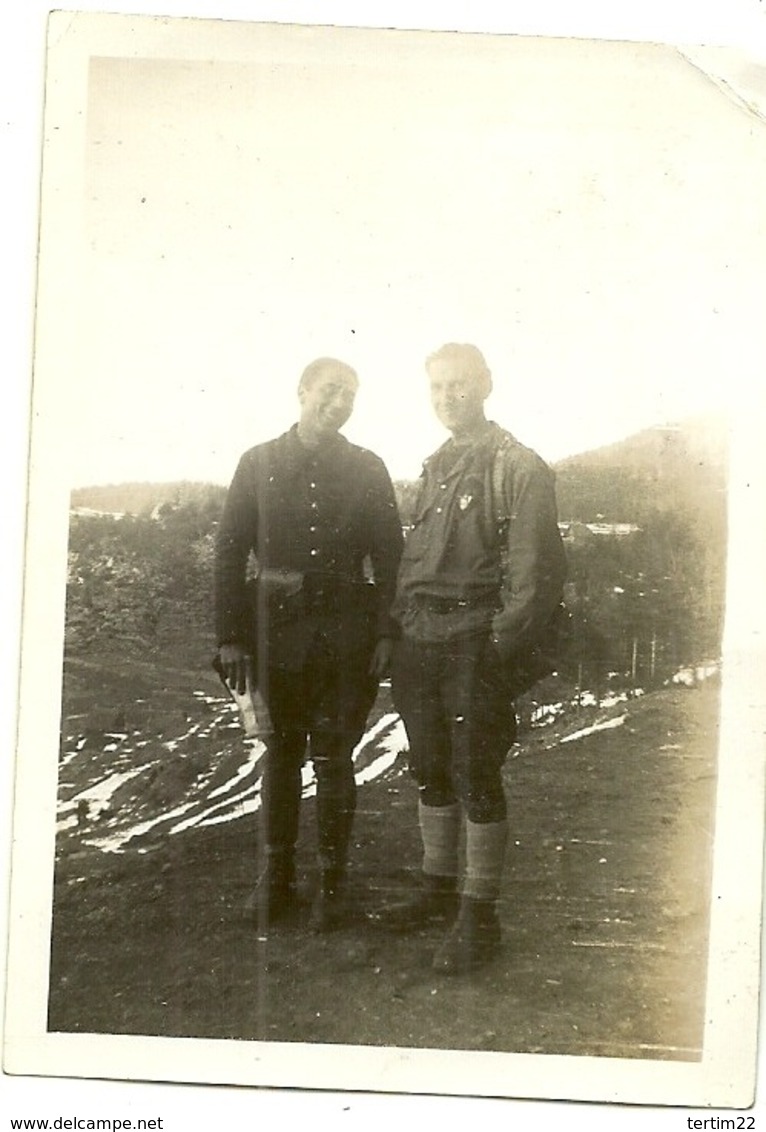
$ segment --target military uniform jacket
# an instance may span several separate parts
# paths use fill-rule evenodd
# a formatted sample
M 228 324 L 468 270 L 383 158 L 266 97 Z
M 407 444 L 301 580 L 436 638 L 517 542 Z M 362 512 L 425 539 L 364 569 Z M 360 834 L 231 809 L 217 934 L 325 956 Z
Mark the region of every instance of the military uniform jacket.
M 273 665 L 299 669 L 316 634 L 321 632 L 340 660 L 369 654 L 378 638 L 397 631 L 390 614 L 402 544 L 402 532 L 390 476 L 379 457 L 337 435 L 312 450 L 301 444 L 296 426 L 282 436 L 246 451 L 239 462 L 228 493 L 217 535 L 215 573 L 216 625 L 218 643 L 240 643 Z
M 484 431 L 471 445 L 461 446 L 451 439 L 424 462 L 413 519 L 403 552 L 394 612 L 407 636 L 426 641 L 482 632 L 490 632 L 502 657 L 509 659 L 534 645 L 560 604 L 566 568 L 564 551 L 558 526 L 553 470 L 535 453 L 491 421 Z

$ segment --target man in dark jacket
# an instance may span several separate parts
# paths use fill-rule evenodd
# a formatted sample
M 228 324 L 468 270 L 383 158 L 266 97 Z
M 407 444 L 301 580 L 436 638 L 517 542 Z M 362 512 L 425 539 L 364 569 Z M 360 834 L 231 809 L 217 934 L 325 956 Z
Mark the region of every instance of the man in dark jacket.
M 538 649 L 560 607 L 566 560 L 558 528 L 553 474 L 540 457 L 485 417 L 484 403 L 491 389 L 491 375 L 476 346 L 448 344 L 429 357 L 426 364 L 434 410 L 452 437 L 425 462 L 412 526 L 403 551 L 394 612 L 402 628 L 393 663 L 393 695 L 409 736 L 410 766 L 419 787 L 418 815 L 423 848 L 422 887 L 412 898 L 383 912 L 391 927 L 454 918 L 454 923 L 434 958 L 434 969 L 445 974 L 458 973 L 488 960 L 500 944 L 500 928 L 496 910 L 507 837 L 506 802 L 500 770 L 517 731 L 513 698 L 543 672 Z M 465 873 L 458 893 L 458 844 L 465 824 Z
M 302 784 L 301 769 L 308 750 L 316 776 L 320 881 L 312 912 L 313 925 L 318 931 L 333 927 L 344 917 L 343 885 L 357 792 L 351 754 L 362 735 L 379 683 L 390 663 L 393 624 L 389 614 L 403 539 L 391 480 L 381 459 L 338 434 L 352 413 L 358 382 L 355 372 L 341 361 L 322 357 L 308 366 L 299 382 L 300 421 L 286 433 L 243 454 L 229 489 L 217 539 L 215 590 L 220 669 L 233 689 L 257 688 L 268 709 L 273 729 L 267 748 L 262 794 L 265 865 L 256 892 L 256 908 L 272 920 L 286 911 L 294 900 L 296 845 Z

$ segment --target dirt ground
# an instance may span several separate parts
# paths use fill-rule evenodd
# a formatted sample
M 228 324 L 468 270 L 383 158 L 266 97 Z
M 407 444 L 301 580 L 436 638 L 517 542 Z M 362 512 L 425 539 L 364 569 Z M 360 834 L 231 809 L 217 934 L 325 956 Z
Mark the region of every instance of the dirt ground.
M 359 914 L 352 924 L 328 935 L 312 935 L 306 923 L 314 878 L 314 800 L 303 801 L 299 862 L 302 901 L 291 920 L 262 933 L 242 913 L 256 873 L 257 815 L 156 840 L 116 855 L 77 847 L 70 837 L 56 867 L 48 1023 L 51 1031 L 246 1039 L 422 1048 L 695 1060 L 701 1055 L 717 743 L 718 687 L 713 680 L 697 688 L 669 687 L 606 709 L 588 708 L 526 733 L 505 765 L 511 819 L 511 841 L 500 908 L 504 939 L 500 954 L 489 966 L 466 976 L 446 978 L 430 970 L 439 931 L 392 935 L 381 928 L 374 913 L 412 885 L 419 861 L 415 790 L 401 757 L 380 777 L 360 788 L 350 882 Z M 68 710 L 90 726 L 110 713 L 108 678 L 74 672 L 68 679 Z M 146 720 L 161 733 L 164 715 L 189 710 L 189 681 L 180 670 L 152 695 Z M 122 693 L 137 698 L 142 674 L 137 666 Z M 390 709 L 384 690 L 376 713 Z

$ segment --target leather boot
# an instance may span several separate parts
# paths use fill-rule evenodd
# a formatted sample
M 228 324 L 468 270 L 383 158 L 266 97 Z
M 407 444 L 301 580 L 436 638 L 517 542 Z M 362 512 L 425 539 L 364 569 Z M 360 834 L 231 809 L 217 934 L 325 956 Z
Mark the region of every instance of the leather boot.
M 457 975 L 473 970 L 491 960 L 499 950 L 501 939 L 501 931 L 494 900 L 486 900 L 463 896 L 460 903 L 460 909 L 457 920 L 437 951 L 433 961 L 433 971 L 446 975 Z
M 292 853 L 281 849 L 268 851 L 266 865 L 245 904 L 244 912 L 245 918 L 253 922 L 259 927 L 266 927 L 284 917 L 294 906 L 296 895 L 294 862 Z
M 312 906 L 309 924 L 310 930 L 317 933 L 323 933 L 335 930 L 345 925 L 352 918 L 345 885 L 345 869 L 337 867 L 322 869 L 319 876 L 319 885 Z
M 453 876 L 438 876 L 422 872 L 419 888 L 409 896 L 382 909 L 376 918 L 382 926 L 393 932 L 406 932 L 436 924 L 443 924 L 451 920 L 457 915 L 459 902 L 457 891 L 457 878 Z

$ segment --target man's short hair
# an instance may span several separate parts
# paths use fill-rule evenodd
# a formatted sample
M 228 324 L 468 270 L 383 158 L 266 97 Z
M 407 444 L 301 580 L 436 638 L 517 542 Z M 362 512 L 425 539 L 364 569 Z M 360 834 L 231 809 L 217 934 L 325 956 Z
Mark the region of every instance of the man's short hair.
M 441 361 L 450 361 L 459 363 L 468 375 L 486 382 L 491 383 L 491 373 L 484 357 L 480 350 L 473 344 L 447 343 L 428 356 L 425 365 L 427 371 L 434 362 Z
M 353 379 L 354 384 L 358 387 L 359 381 L 357 373 L 350 365 L 332 357 L 322 357 L 311 362 L 304 370 L 300 378 L 298 386 L 299 392 L 310 388 L 322 374 L 330 370 L 343 372 Z

